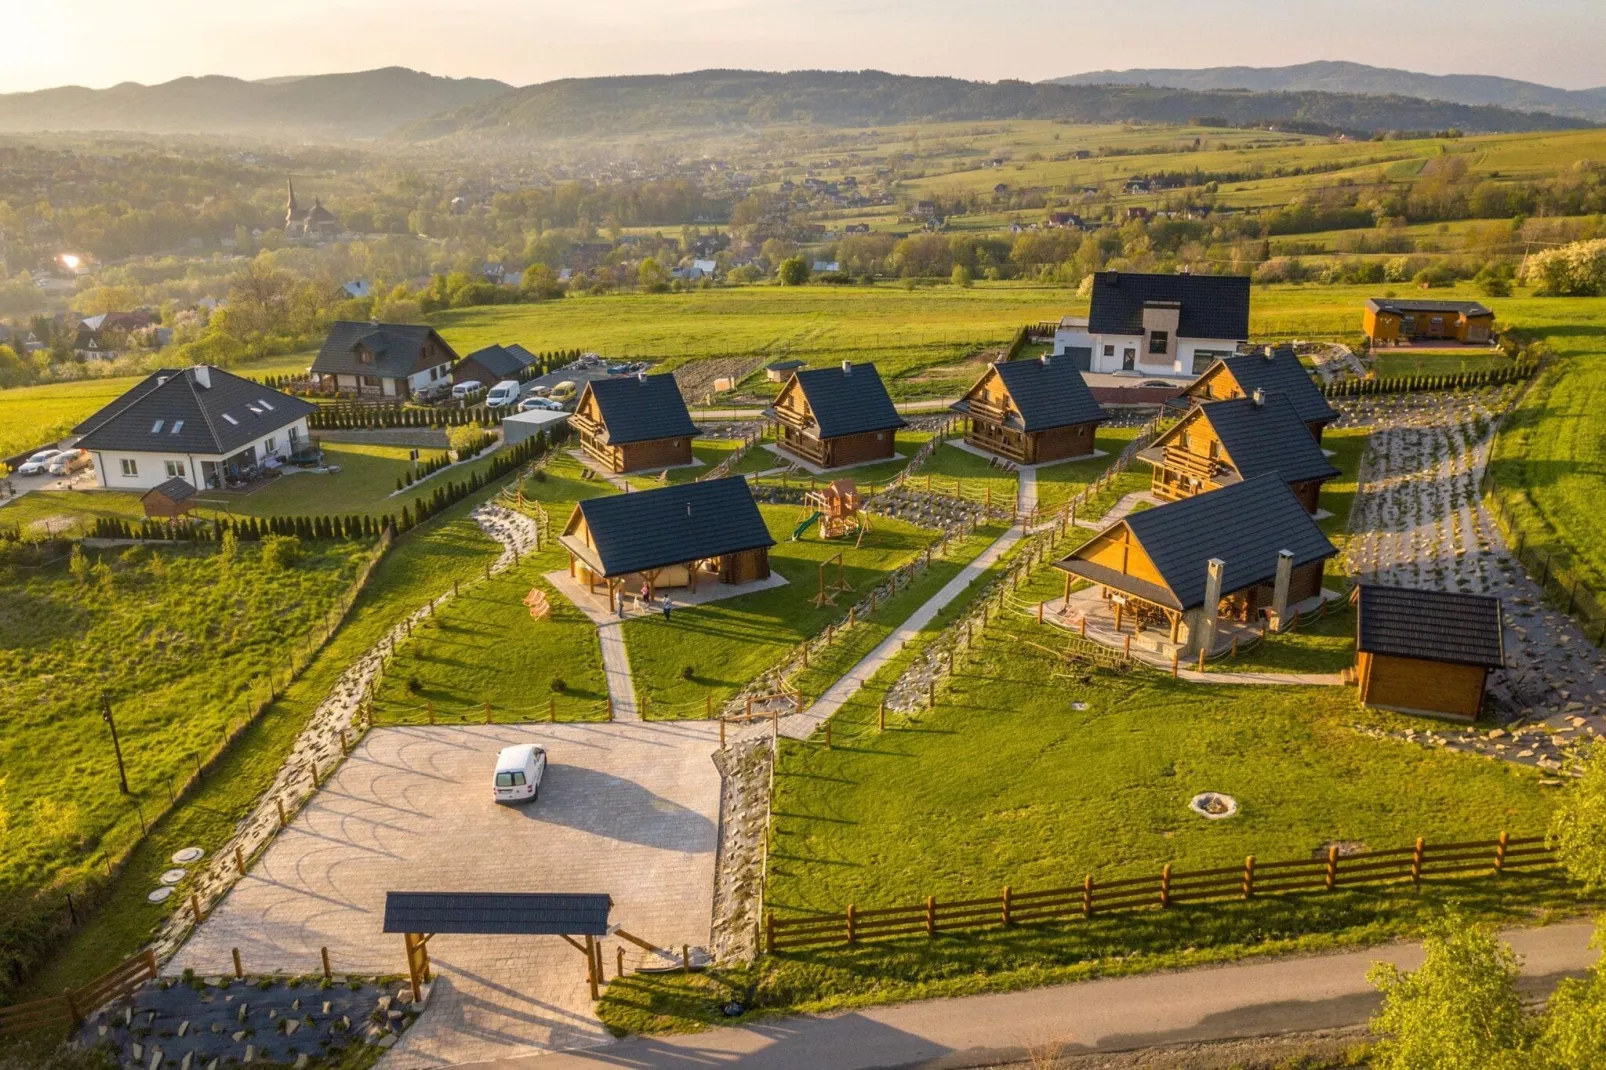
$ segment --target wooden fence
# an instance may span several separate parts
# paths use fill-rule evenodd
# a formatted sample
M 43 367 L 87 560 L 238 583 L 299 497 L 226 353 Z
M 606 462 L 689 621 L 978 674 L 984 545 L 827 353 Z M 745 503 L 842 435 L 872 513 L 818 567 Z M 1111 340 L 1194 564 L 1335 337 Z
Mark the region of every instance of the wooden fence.
M 929 895 L 921 904 L 863 910 L 850 903 L 842 913 L 795 919 L 776 919 L 772 913 L 765 916 L 766 949 L 770 952 L 830 944 L 854 944 L 862 941 L 1039 922 L 1054 922 L 1112 912 L 1168 908 L 1184 903 L 1251 899 L 1260 895 L 1321 892 L 1408 881 L 1415 886 L 1427 878 L 1528 871 L 1556 865 L 1556 858 L 1540 837 L 1514 838 L 1503 831 L 1496 840 L 1431 845 L 1419 838 L 1412 846 L 1341 856 L 1335 845 L 1322 857 L 1264 863 L 1249 855 L 1241 866 L 1175 872 L 1168 863 L 1155 875 L 1102 882 L 1089 873 L 1080 885 L 1020 893 L 1005 885 L 1000 895 L 943 901 Z
M 54 1026 L 73 1026 L 109 1002 L 128 996 L 141 985 L 157 977 L 157 964 L 154 950 L 146 949 L 125 961 L 104 975 L 77 989 L 69 989 L 59 995 L 0 1009 L 0 1037 Z

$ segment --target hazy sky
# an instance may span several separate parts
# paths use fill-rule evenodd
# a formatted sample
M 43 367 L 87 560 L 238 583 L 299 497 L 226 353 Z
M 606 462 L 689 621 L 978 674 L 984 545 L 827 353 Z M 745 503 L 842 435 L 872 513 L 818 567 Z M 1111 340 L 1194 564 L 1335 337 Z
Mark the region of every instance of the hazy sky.
M 1318 59 L 1341 59 L 1441 73 L 1493 73 L 1572 88 L 1606 85 L 1606 0 L 908 0 L 10 0 L 0 20 L 0 92 L 76 83 L 99 87 L 127 80 L 153 83 L 185 75 L 220 73 L 253 78 L 403 65 L 443 75 L 495 77 L 518 85 L 570 76 L 683 71 L 710 67 L 880 69 L 901 73 L 1032 80 L 1105 68 L 1288 64 Z

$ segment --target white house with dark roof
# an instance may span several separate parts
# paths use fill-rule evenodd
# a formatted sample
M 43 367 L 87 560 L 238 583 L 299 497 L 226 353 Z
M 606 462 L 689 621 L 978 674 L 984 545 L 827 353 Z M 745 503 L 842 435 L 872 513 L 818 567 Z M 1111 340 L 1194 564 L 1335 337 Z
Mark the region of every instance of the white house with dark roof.
M 450 380 L 452 368 L 461 359 L 431 326 L 351 321 L 335 321 L 309 371 L 324 388 L 341 392 L 404 399 L 435 384 Z
M 1214 361 L 1233 356 L 1249 334 L 1250 286 L 1249 277 L 1183 274 L 1147 274 L 1106 271 L 1095 274 L 1088 319 L 1063 319 L 1054 337 L 1053 356 L 1066 356 L 1081 371 L 1162 378 L 1192 378 L 1204 372 Z
M 75 427 L 77 447 L 91 452 L 101 488 L 144 492 L 174 479 L 183 479 L 200 488 L 221 488 L 265 464 L 287 457 L 309 443 L 307 417 L 317 408 L 310 402 L 270 389 L 212 366 L 200 365 L 181 370 L 161 369 Z

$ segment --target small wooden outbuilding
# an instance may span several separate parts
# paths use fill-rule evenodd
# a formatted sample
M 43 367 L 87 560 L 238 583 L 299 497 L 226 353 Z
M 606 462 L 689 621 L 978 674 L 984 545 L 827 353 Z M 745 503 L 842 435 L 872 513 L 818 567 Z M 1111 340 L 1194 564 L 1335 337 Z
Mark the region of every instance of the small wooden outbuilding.
M 1364 584 L 1357 591 L 1357 674 L 1362 705 L 1401 712 L 1473 722 L 1482 708 L 1489 671 L 1504 666 L 1503 615 L 1499 597 Z
M 1477 345 L 1488 344 L 1494 335 L 1495 313 L 1477 301 L 1401 300 L 1389 298 L 1372 298 L 1367 301 L 1363 316 L 1363 328 L 1373 346 L 1443 342 Z
M 1019 464 L 1039 464 L 1093 454 L 1097 426 L 1108 418 L 1070 358 L 1043 356 L 1035 360 L 994 362 L 962 399 L 950 408 L 968 418 L 964 440 L 971 445 Z
M 775 544 L 745 479 L 738 476 L 584 500 L 576 505 L 559 539 L 570 555 L 569 574 L 589 587 L 606 584 L 612 605 L 615 594 L 646 584 L 651 592 L 668 587 L 696 588 L 700 578 L 741 585 L 770 577 L 768 550 Z
M 778 449 L 826 470 L 894 457 L 896 432 L 907 425 L 896 409 L 874 364 L 855 365 L 845 360 L 840 367 L 803 370 L 792 374 L 765 415 L 776 421 L 779 431 Z
M 692 441 L 697 432 L 673 375 L 643 375 L 588 381 L 578 400 L 571 424 L 579 433 L 582 450 L 610 473 L 621 474 L 693 463 Z
M 175 519 L 194 511 L 197 489 L 184 479 L 175 477 L 164 482 L 146 492 L 141 498 L 144 515 L 149 518 Z

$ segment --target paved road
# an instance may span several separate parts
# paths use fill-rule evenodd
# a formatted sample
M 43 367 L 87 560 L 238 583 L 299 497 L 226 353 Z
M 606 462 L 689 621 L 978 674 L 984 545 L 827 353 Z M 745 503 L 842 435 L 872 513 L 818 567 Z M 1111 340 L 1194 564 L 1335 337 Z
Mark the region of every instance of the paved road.
M 1065 1055 L 1129 1050 L 1172 1044 L 1233 1039 L 1352 1026 L 1366 1022 L 1378 1001 L 1364 974 L 1374 961 L 1387 960 L 1409 969 L 1421 963 L 1420 946 L 1407 944 L 1342 954 L 1252 961 L 1228 966 L 1100 980 L 1028 991 L 899 1005 L 831 1016 L 790 1018 L 684 1036 L 632 1039 L 588 1051 L 466 1065 L 459 1070 L 595 1070 L 600 1067 L 671 1068 L 738 1066 L 755 1070 L 865 1070 L 898 1067 L 947 1068 L 983 1066 L 1025 1057 L 1027 1048 L 1058 1043 Z M 1532 995 L 1546 994 L 1562 976 L 1581 972 L 1597 959 L 1589 945 L 1592 923 L 1573 923 L 1503 934 L 1524 959 L 1522 988 Z

